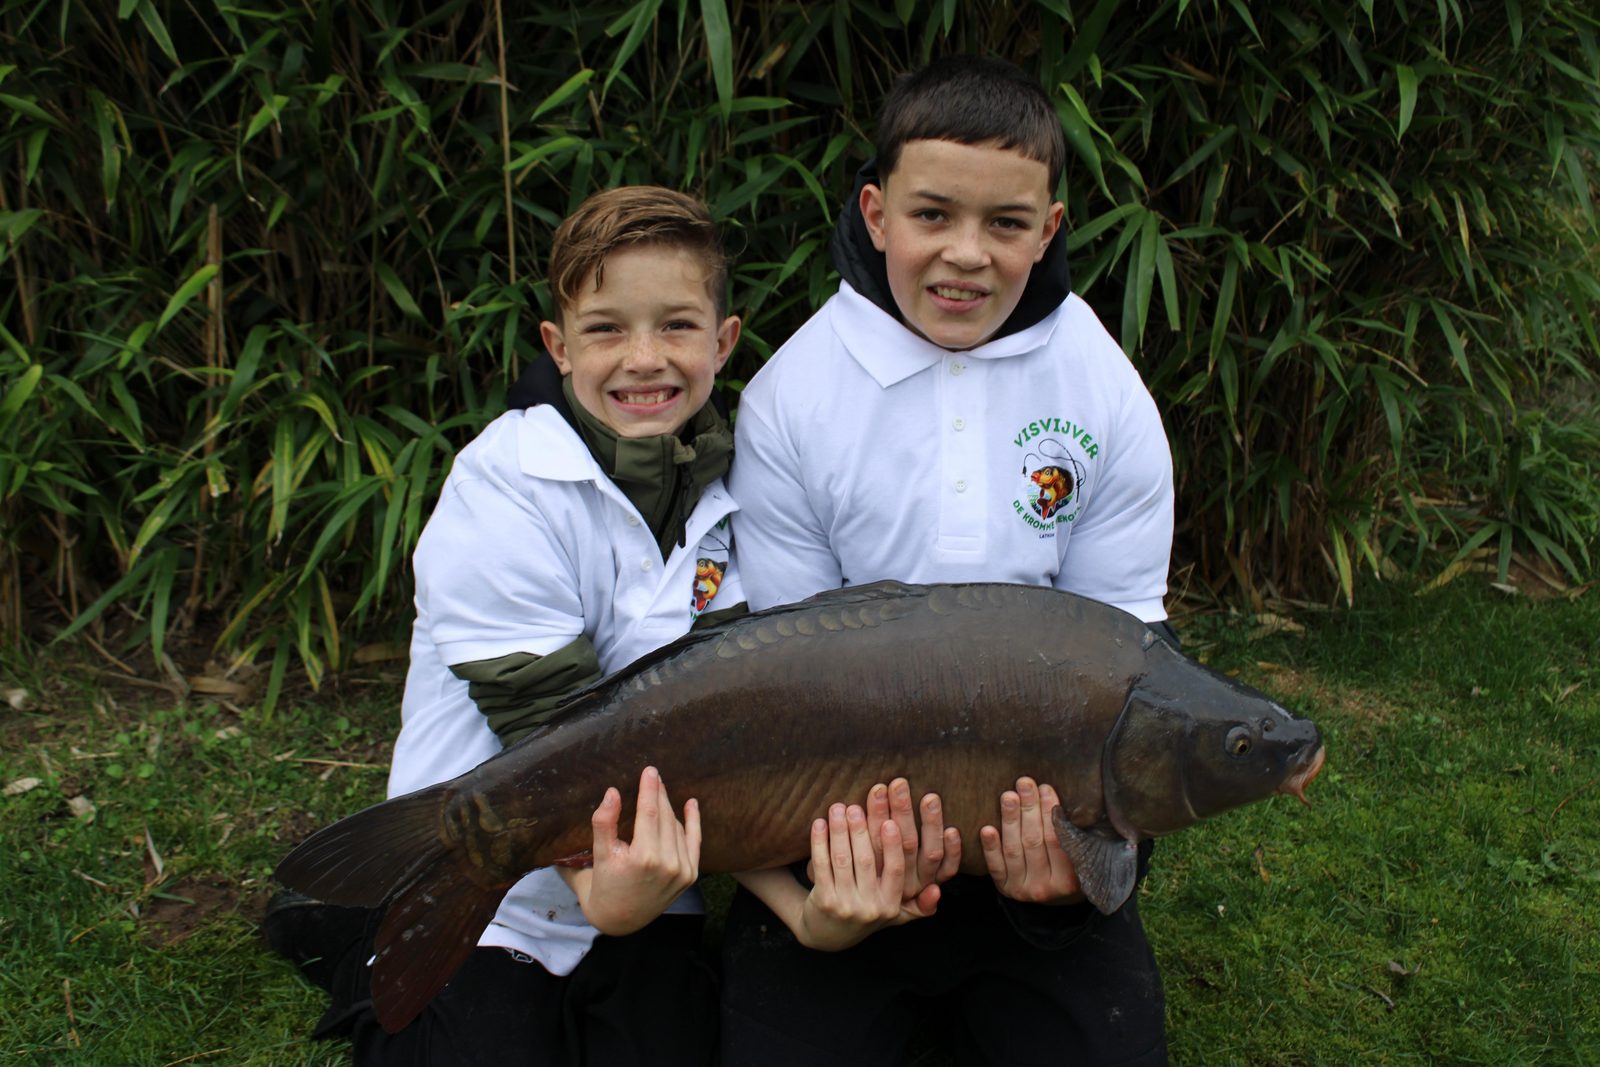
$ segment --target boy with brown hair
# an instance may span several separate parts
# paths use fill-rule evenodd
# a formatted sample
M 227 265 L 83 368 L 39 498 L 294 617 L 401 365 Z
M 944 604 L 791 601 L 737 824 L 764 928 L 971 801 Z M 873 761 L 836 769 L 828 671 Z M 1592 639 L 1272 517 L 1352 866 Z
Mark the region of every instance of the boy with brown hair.
M 409 669 L 388 786 L 391 797 L 452 778 L 492 756 L 540 723 L 572 692 L 686 632 L 700 614 L 742 603 L 727 522 L 734 506 L 722 482 L 733 444 L 726 422 L 711 401 L 714 379 L 740 336 L 740 319 L 726 313 L 727 263 L 713 219 L 695 198 L 660 187 L 624 187 L 592 195 L 555 231 L 548 274 L 558 315 L 540 326 L 550 357 L 523 381 L 517 407 L 498 418 L 457 456 L 415 552 L 416 612 Z M 643 769 L 632 841 L 617 837 L 622 805 L 617 788 L 608 789 L 594 815 L 593 868 L 536 870 L 511 889 L 469 960 L 416 1020 L 393 1035 L 378 1026 L 367 991 L 374 916 L 281 894 L 269 908 L 265 936 L 334 996 L 317 1036 L 350 1035 L 357 1064 L 704 1064 L 715 1052 L 714 982 L 700 957 L 702 907 L 697 891 L 700 813 L 690 798 L 679 821 L 659 774 Z
M 1069 285 L 1057 189 L 1066 154 L 1060 123 L 1046 94 L 1015 67 L 995 60 L 954 56 L 901 80 L 883 109 L 874 163 L 864 168 L 833 236 L 841 289 L 770 360 L 742 392 L 732 487 L 741 509 L 734 520 L 751 608 L 798 601 L 825 589 L 889 579 L 916 582 L 1003 581 L 1053 586 L 1120 606 L 1170 636 L 1163 607 L 1173 522 L 1172 457 L 1154 404 L 1128 359 Z M 812 952 L 771 919 L 772 886 L 753 884 L 736 896 L 724 935 L 723 1064 L 898 1064 L 920 1002 L 966 1020 L 980 1056 L 993 1063 L 1165 1063 L 1162 985 L 1133 900 L 1109 917 L 1085 903 L 1048 817 L 1058 800 L 1050 785 L 1023 778 L 1000 798 L 998 823 L 978 832 L 991 878 L 960 876 L 944 884 L 937 915 L 872 934 L 843 952 Z

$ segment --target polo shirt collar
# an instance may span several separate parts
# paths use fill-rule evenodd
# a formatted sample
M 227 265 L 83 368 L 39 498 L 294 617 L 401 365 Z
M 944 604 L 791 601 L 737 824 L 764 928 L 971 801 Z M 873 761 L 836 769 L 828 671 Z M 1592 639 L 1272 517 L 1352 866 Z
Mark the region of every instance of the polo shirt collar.
M 556 481 L 595 481 L 610 484 L 580 436 L 551 405 L 542 404 L 525 410 L 519 430 L 518 445 L 519 466 L 522 472 L 532 477 Z
M 901 322 L 854 289 L 849 282 L 842 282 L 831 313 L 834 332 L 848 352 L 881 387 L 887 388 L 941 362 L 953 353 L 915 334 Z M 1059 306 L 1036 324 L 959 353 L 975 359 L 999 359 L 1031 352 L 1049 343 L 1061 316 Z

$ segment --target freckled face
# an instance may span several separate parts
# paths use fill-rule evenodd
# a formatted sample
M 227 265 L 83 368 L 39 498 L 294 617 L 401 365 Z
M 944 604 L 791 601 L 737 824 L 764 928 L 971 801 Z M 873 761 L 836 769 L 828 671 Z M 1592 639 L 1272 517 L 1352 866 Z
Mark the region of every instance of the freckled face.
M 737 316 L 719 319 L 707 286 L 707 267 L 694 252 L 666 245 L 647 244 L 619 249 L 606 256 L 601 269 L 602 284 L 596 289 L 593 274 L 585 278 L 574 305 L 562 307 L 562 323 L 541 322 L 541 338 L 562 373 L 571 377 L 574 395 L 582 406 L 621 437 L 647 437 L 678 432 L 706 402 L 718 373 L 738 340 L 741 324 Z
M 992 338 L 1019 302 L 1033 265 L 1039 261 L 1060 224 L 1063 206 L 1052 199 L 1046 164 L 992 144 L 968 145 L 942 140 L 907 141 L 892 172 L 882 177 L 882 186 L 866 185 L 859 202 L 874 247 L 885 253 L 890 291 L 906 323 L 919 335 L 944 348 L 964 351 Z

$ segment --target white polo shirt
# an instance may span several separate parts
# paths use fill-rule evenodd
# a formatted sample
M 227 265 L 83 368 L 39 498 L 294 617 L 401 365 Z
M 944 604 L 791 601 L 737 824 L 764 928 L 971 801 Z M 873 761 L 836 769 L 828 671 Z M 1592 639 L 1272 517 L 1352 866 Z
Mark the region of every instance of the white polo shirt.
M 685 540 L 664 563 L 654 535 L 625 495 L 606 477 L 577 433 L 548 405 L 503 414 L 459 453 L 415 551 L 416 609 L 410 664 L 388 786 L 391 798 L 453 778 L 501 751 L 501 744 L 449 665 L 493 659 L 516 653 L 551 654 L 585 634 L 596 648 L 602 671 L 610 673 L 687 632 L 699 611 L 738 605 L 745 597 L 731 557 L 728 518 L 736 507 L 720 479 L 706 488 L 689 519 Z M 512 888 L 478 944 L 515 949 L 537 960 L 555 975 L 571 973 L 598 933 L 587 924 L 572 892 L 552 868 L 529 874 Z M 697 891 L 690 889 L 669 911 L 702 911 Z
M 758 372 L 743 391 L 736 422 L 736 450 L 730 485 L 741 508 L 734 521 L 751 608 L 799 600 L 822 590 L 890 578 L 917 583 L 987 581 L 1050 585 L 1116 605 L 1148 621 L 1162 620 L 1173 525 L 1172 455 L 1155 405 L 1131 363 L 1085 303 L 1074 294 L 1036 325 L 967 351 L 949 351 L 928 342 L 846 284 Z

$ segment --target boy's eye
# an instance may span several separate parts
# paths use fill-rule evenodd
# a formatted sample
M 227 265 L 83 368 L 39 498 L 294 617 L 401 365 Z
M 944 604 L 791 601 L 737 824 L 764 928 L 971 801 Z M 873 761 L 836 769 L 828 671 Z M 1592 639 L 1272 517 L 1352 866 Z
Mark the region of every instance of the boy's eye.
M 614 324 L 608 323 L 594 323 L 583 327 L 582 333 L 589 334 L 614 332 L 618 329 Z
M 698 328 L 698 324 L 688 320 L 672 320 L 666 324 L 666 329 L 671 330 L 692 330 Z
M 1027 228 L 1027 224 L 1023 220 L 1011 217 L 1000 217 L 995 219 L 994 224 L 1000 229 L 1022 230 Z
M 944 214 L 941 210 L 929 208 L 924 208 L 913 213 L 913 217 L 923 222 L 934 223 L 944 220 Z

